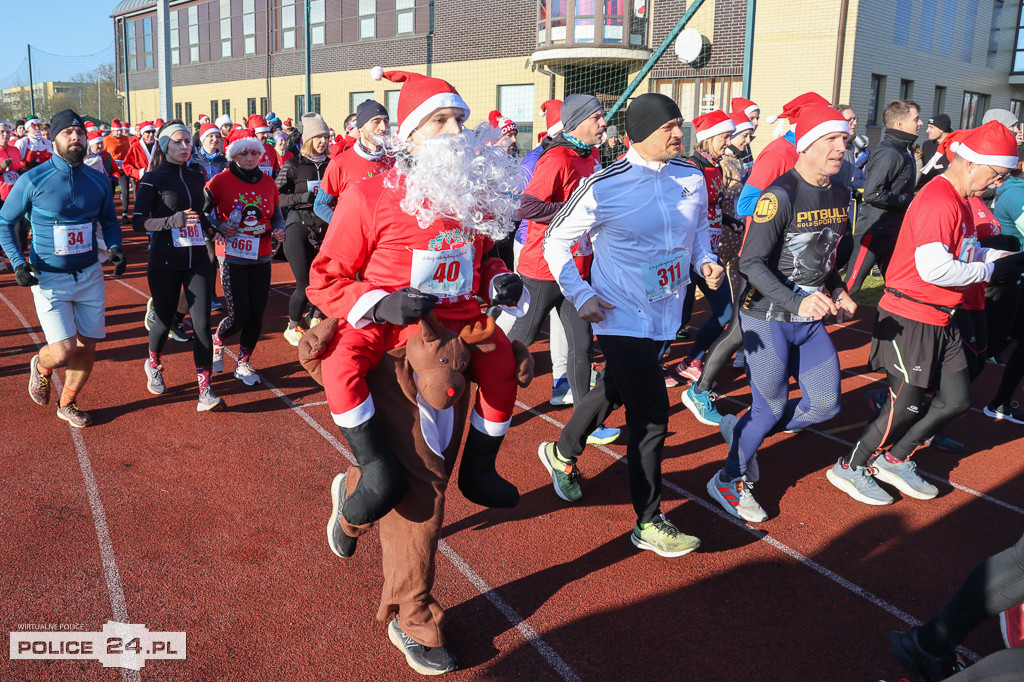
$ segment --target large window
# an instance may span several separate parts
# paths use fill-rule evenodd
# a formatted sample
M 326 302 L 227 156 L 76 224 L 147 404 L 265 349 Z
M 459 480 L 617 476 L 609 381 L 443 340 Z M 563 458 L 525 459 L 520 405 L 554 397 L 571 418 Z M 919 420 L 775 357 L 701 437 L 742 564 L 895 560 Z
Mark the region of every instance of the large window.
M 242 0 L 242 20 L 243 32 L 244 54 L 248 55 L 255 54 L 256 50 L 256 25 L 255 0 Z
M 1024 114 L 1024 101 L 1020 100 L 1011 99 L 1009 109 L 1016 119 L 1020 121 L 1022 114 Z
M 872 74 L 870 82 L 868 110 L 869 112 L 867 125 L 872 126 L 880 126 L 882 119 L 883 102 L 885 95 L 886 77 L 874 74 Z
M 945 109 L 946 97 L 946 86 L 936 86 L 933 101 L 932 115 L 943 113 Z
M 227 115 L 225 116 L 231 117 L 231 113 L 230 100 L 225 99 L 221 101 L 221 110 L 222 114 Z
M 296 0 L 282 0 L 281 7 L 281 40 L 280 45 L 281 49 L 293 49 L 296 45 Z
M 398 124 L 397 109 L 400 90 L 389 90 L 385 92 L 385 107 L 387 110 L 389 118 L 389 124 L 393 131 L 397 130 Z
M 260 97 L 260 115 L 265 117 L 269 110 L 268 101 L 268 97 Z
M 520 149 L 529 150 L 533 145 L 534 84 L 524 84 L 522 85 L 508 85 L 498 86 L 497 100 L 499 109 L 504 116 L 516 122 L 518 128 L 517 145 Z
M 326 5 L 325 0 L 310 0 L 310 36 L 312 45 L 323 45 L 326 41 L 326 32 L 325 28 L 326 14 Z
M 190 124 L 194 121 L 193 116 L 192 103 L 187 101 L 184 105 L 184 120 L 186 124 Z
M 179 35 L 179 14 L 177 10 L 171 10 L 169 19 L 170 29 L 170 37 L 171 61 L 172 65 L 176 65 L 180 64 Z
M 129 71 L 133 71 L 137 70 L 137 57 L 136 22 L 132 21 L 125 22 L 127 43 L 128 67 Z
M 143 32 L 143 38 L 142 38 L 144 58 L 144 69 L 154 69 L 154 49 L 153 34 L 155 17 L 147 17 L 142 20 Z
M 247 116 L 250 116 L 256 114 L 256 98 L 247 98 Z
M 376 34 L 376 0 L 358 0 L 359 28 L 359 39 L 365 39 L 374 38 Z
M 199 61 L 199 38 L 198 15 L 198 6 L 193 5 L 187 9 L 188 27 L 189 61 L 194 63 Z
M 539 0 L 538 45 L 583 44 L 602 44 L 644 47 L 647 43 L 646 10 L 642 0 Z
M 396 0 L 396 32 L 400 35 L 414 32 L 415 28 L 415 14 L 414 10 L 415 4 L 415 0 Z
M 311 105 L 310 110 L 320 115 L 321 111 L 321 94 L 311 94 Z
M 964 91 L 963 102 L 961 116 L 960 129 L 974 128 L 980 125 L 984 113 L 989 107 L 990 96 L 985 94 Z
M 174 106 L 175 118 L 182 120 L 182 107 L 182 103 L 175 103 Z
M 221 54 L 221 58 L 229 58 L 232 56 L 231 35 L 231 9 L 230 11 L 231 0 L 220 0 L 219 4 L 220 14 L 220 32 Z
M 900 90 L 899 99 L 904 100 L 913 100 L 913 91 L 914 81 L 911 80 L 901 79 L 900 84 Z
M 211 112 L 210 115 L 210 119 L 215 122 L 219 115 L 219 104 L 217 100 L 211 100 L 210 104 L 210 108 Z
M 357 92 L 351 92 L 349 99 L 349 114 L 355 114 L 359 104 L 368 99 L 373 99 L 374 93 L 371 91 L 359 91 Z
M 301 118 L 305 111 L 305 99 L 304 95 L 296 95 L 294 99 L 295 109 L 294 121 L 298 127 L 301 122 Z

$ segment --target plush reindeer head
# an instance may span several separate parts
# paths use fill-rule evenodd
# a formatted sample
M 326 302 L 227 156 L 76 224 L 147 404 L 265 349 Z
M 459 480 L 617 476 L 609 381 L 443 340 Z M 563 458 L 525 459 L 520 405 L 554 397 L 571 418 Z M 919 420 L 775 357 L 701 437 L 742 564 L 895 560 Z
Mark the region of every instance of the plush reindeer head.
M 433 313 L 419 321 L 420 333 L 410 338 L 404 350 L 406 363 L 412 371 L 418 392 L 431 407 L 440 410 L 450 407 L 461 397 L 467 386 L 465 373 L 469 366 L 471 352 L 488 352 L 494 350 L 496 344 L 484 342 L 494 334 L 495 328 L 494 318 L 488 317 L 486 324 L 477 324 L 473 327 L 466 326 L 459 334 L 445 327 Z

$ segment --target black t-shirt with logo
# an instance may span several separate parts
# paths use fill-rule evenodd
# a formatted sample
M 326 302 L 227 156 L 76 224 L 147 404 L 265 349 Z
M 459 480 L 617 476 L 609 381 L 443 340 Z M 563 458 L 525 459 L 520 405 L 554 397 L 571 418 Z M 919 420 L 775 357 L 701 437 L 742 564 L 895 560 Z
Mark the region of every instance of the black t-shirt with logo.
M 829 294 L 844 284 L 834 269 L 836 248 L 848 225 L 849 190 L 837 183 L 824 187 L 809 184 L 794 168 L 778 178 L 761 193 L 746 234 L 740 260 L 740 269 L 750 284 L 743 302 L 743 310 L 755 317 L 769 320 L 788 321 L 797 314 L 802 298 L 809 293 L 822 288 Z

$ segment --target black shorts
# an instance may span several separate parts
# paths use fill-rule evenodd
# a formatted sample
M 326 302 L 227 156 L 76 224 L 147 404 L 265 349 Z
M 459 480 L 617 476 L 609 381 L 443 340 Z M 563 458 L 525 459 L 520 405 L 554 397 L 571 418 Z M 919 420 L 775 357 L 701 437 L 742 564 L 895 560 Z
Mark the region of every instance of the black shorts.
M 880 308 L 877 311 L 870 351 L 869 365 L 873 371 L 902 376 L 907 383 L 925 389 L 936 383 L 941 374 L 959 371 L 967 368 L 960 332 L 956 325 L 938 326 L 924 323 L 895 315 Z

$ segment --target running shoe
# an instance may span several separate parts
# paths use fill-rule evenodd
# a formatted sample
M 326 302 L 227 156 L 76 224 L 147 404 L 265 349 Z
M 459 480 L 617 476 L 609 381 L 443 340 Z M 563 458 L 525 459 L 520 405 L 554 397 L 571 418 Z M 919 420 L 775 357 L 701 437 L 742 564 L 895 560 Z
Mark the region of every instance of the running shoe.
M 166 387 L 162 372 L 162 365 L 158 365 L 154 368 L 148 358 L 144 362 L 144 369 L 147 380 L 147 388 L 149 392 L 155 395 L 160 395 L 165 393 Z
M 291 345 L 297 347 L 305 331 L 300 326 L 296 325 L 297 326 L 286 328 L 283 335 L 287 342 Z
M 345 487 L 346 473 L 339 473 L 333 480 L 331 485 L 332 507 L 332 514 L 327 525 L 327 535 L 330 548 L 334 554 L 341 558 L 346 559 L 352 557 L 356 547 L 357 539 L 345 534 L 341 526 L 341 513 L 347 496 Z
M 679 375 L 694 382 L 698 381 L 702 372 L 703 364 L 701 360 L 697 358 L 687 360 L 685 359 L 675 368 Z
M 696 385 L 694 381 L 681 395 L 681 401 L 700 423 L 716 426 L 721 423 L 723 416 L 718 412 L 715 402 L 718 396 L 710 391 L 697 392 Z
M 423 675 L 440 675 L 456 670 L 458 666 L 455 657 L 446 647 L 427 647 L 415 641 L 400 628 L 397 617 L 390 622 L 388 629 L 389 640 L 404 654 L 408 665 L 417 672 Z
M 1017 407 L 1017 403 L 1013 403 L 1009 408 L 1003 408 L 987 406 L 983 409 L 983 413 L 987 416 L 996 420 L 1006 420 L 1016 424 L 1024 425 L 1024 414 Z
M 950 437 L 945 433 L 940 431 L 931 438 L 925 441 L 924 445 L 934 447 L 940 450 L 952 453 L 959 453 L 964 450 L 965 444 Z
M 714 475 L 707 485 L 708 492 L 712 499 L 719 503 L 725 510 L 732 515 L 753 523 L 759 523 L 764 521 L 769 517 L 752 495 L 753 484 L 745 475 L 729 480 L 722 480 L 720 471 Z
M 560 406 L 573 404 L 573 398 L 567 377 L 560 377 L 554 382 L 552 390 L 552 396 L 550 400 L 550 404 Z
M 835 465 L 826 472 L 826 478 L 836 487 L 856 500 L 869 505 L 880 506 L 892 504 L 893 498 L 874 481 L 872 467 L 851 467 L 840 458 Z
M 197 405 L 197 412 L 220 411 L 226 408 L 226 403 L 223 398 L 216 396 L 211 387 L 205 387 L 200 392 L 199 399 Z
M 219 298 L 214 295 L 211 300 L 211 312 L 219 311 L 223 310 L 224 307 Z
M 734 368 L 741 369 L 745 368 L 746 363 L 744 349 L 739 349 L 741 350 L 736 351 L 732 364 Z
M 587 444 L 592 445 L 607 445 L 612 443 L 617 440 L 621 432 L 620 429 L 608 427 L 601 425 L 587 437 Z
M 320 317 L 311 317 L 309 322 L 309 326 L 310 328 L 314 327 L 322 322 L 324 318 Z
M 67 422 L 72 426 L 78 428 L 82 428 L 90 426 L 93 422 L 89 414 L 79 409 L 75 401 L 72 401 L 66 405 L 58 406 L 57 416 L 61 419 Z
M 677 340 L 682 340 L 689 339 L 690 337 L 689 329 L 688 325 L 684 325 L 677 330 L 676 337 Z
M 178 323 L 171 326 L 168 333 L 170 338 L 179 342 L 187 342 L 192 341 L 192 337 L 184 327 L 182 323 Z
M 43 405 L 48 404 L 50 398 L 51 376 L 42 374 L 38 370 L 39 355 L 35 354 L 30 361 L 30 373 L 29 377 L 28 390 L 30 397 L 36 404 Z
M 562 499 L 569 502 L 575 502 L 581 500 L 582 492 L 579 484 L 580 476 L 575 459 L 571 461 L 564 460 L 558 454 L 556 442 L 542 442 L 538 449 L 538 456 L 550 475 L 555 492 Z
M 252 366 L 249 361 L 241 361 L 236 364 L 234 374 L 235 378 L 239 379 L 248 386 L 252 386 L 261 383 L 261 379 Z
M 154 300 L 151 296 L 147 301 L 146 308 L 146 314 L 144 320 L 144 327 L 148 332 L 156 321 L 156 317 L 154 307 Z
M 735 415 L 723 415 L 722 421 L 719 425 L 721 435 L 722 435 L 726 445 L 731 449 L 732 445 L 734 430 L 739 421 L 739 417 Z M 759 479 L 759 468 L 757 458 L 757 452 L 747 463 L 745 475 L 749 485 L 756 483 Z
M 678 376 L 674 370 L 662 365 L 662 369 L 666 387 L 671 388 L 678 387 L 681 383 Z
M 700 539 L 683 533 L 662 514 L 659 519 L 652 521 L 641 528 L 639 522 L 635 525 L 630 537 L 633 544 L 640 549 L 652 551 L 662 557 L 671 558 L 682 556 L 696 550 L 700 545 Z
M 888 452 L 884 452 L 875 457 L 872 463 L 875 478 L 896 487 L 899 491 L 915 499 L 926 500 L 935 498 L 938 493 L 938 489 L 920 477 L 916 472 L 916 463 L 909 460 L 900 460 L 894 457 Z
M 212 368 L 213 372 L 219 373 L 224 371 L 224 362 L 223 358 L 224 352 L 224 346 L 213 345 Z
M 964 661 L 954 651 L 946 651 L 939 655 L 928 652 L 921 645 L 919 639 L 920 626 L 916 626 L 905 632 L 892 631 L 889 635 L 890 649 L 913 680 L 929 682 L 936 680 L 943 680 L 965 669 Z

